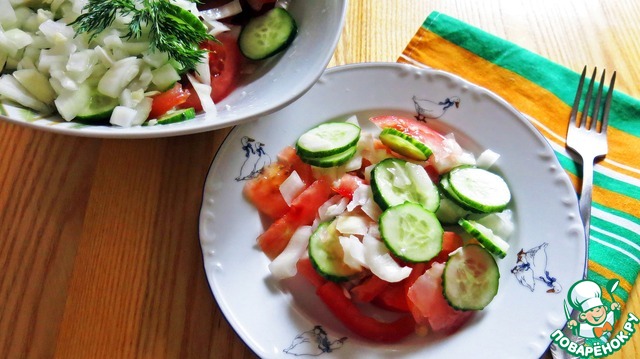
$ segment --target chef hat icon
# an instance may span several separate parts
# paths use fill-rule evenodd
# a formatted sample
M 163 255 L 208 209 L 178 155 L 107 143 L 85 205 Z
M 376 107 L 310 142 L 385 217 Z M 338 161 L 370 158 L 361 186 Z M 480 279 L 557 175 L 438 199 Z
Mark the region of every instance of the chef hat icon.
M 584 312 L 596 307 L 604 305 L 601 299 L 602 293 L 600 286 L 595 282 L 588 280 L 582 280 L 575 283 L 569 290 L 568 295 L 569 302 L 574 309 Z

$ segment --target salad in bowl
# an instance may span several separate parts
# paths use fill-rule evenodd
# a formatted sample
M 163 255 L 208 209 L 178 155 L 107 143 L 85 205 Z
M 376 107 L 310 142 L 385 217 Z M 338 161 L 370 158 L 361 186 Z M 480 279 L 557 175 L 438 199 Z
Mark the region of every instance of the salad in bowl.
M 137 137 L 168 135 L 201 131 L 227 126 L 274 110 L 295 99 L 311 86 L 328 63 L 341 28 L 344 3 L 312 4 L 270 0 L 255 1 L 127 0 L 108 1 L 88 0 L 37 1 L 3 1 L 0 9 L 4 15 L 0 19 L 0 100 L 2 117 L 19 123 L 48 128 L 55 131 L 85 135 Z M 316 60 L 304 64 L 305 76 L 293 76 L 304 67 L 297 52 L 318 46 Z M 312 14 L 321 10 L 329 13 L 330 18 L 314 19 Z M 330 31 L 317 35 L 310 31 L 325 25 Z

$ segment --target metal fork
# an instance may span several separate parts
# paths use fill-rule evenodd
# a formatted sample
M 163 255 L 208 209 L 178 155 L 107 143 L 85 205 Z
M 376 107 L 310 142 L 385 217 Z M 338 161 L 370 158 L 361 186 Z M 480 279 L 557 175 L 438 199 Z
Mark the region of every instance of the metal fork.
M 587 69 L 586 65 L 582 72 L 570 117 L 566 141 L 567 147 L 571 149 L 582 158 L 582 182 L 579 200 L 579 209 L 584 228 L 586 243 L 586 250 L 588 254 L 588 242 L 590 231 L 593 177 L 594 162 L 598 158 L 606 155 L 608 151 L 607 138 L 606 134 L 608 122 L 608 118 L 616 76 L 616 71 L 612 75 L 602 112 L 600 112 L 606 70 L 602 72 L 595 100 L 591 101 L 597 72 L 597 68 L 594 68 L 586 95 L 580 118 L 578 117 Z M 586 275 L 587 266 L 585 262 L 584 275 Z M 591 116 L 588 115 L 592 107 Z
M 580 107 L 587 68 L 585 65 L 581 76 L 570 116 L 566 142 L 567 146 L 582 158 L 582 182 L 579 200 L 579 210 L 584 227 L 585 239 L 585 252 L 588 256 L 589 243 L 594 161 L 598 158 L 606 155 L 608 151 L 607 138 L 606 134 L 608 122 L 608 118 L 616 75 L 615 71 L 612 76 L 602 111 L 600 111 L 605 77 L 605 70 L 602 74 L 595 99 L 592 101 L 593 88 L 598 68 L 594 68 L 585 98 L 584 105 L 581 112 Z M 549 347 L 552 358 L 557 359 L 576 358 L 559 348 L 553 341 Z M 576 337 L 566 325 L 562 330 L 566 336 L 577 342 L 581 342 L 584 338 Z M 568 320 L 577 318 L 577 312 L 570 313 L 567 307 L 565 313 Z M 587 257 L 583 270 L 583 278 L 586 278 L 588 261 Z M 578 120 L 578 112 L 582 113 Z

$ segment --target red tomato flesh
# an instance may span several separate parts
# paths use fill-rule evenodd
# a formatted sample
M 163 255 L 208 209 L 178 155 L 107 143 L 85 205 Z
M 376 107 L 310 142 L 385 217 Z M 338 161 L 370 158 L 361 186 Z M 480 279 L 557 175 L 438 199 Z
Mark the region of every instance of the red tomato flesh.
M 312 285 L 317 288 L 327 282 L 327 280 L 319 274 L 316 270 L 308 257 L 306 258 L 302 258 L 298 261 L 296 266 L 298 273 L 308 280 Z
M 417 279 L 409 289 L 407 295 L 413 316 L 416 322 L 420 324 L 429 324 L 434 331 L 441 331 L 446 333 L 450 333 L 456 330 L 466 322 L 472 315 L 474 311 L 460 311 L 456 310 L 450 306 L 444 297 L 442 283 L 442 275 L 445 265 L 441 263 L 435 263 L 424 274 Z
M 363 314 L 355 304 L 345 296 L 341 287 L 335 283 L 331 282 L 327 282 L 317 289 L 316 293 L 335 316 L 350 330 L 363 338 L 378 342 L 392 343 L 397 342 L 405 338 L 414 332 L 415 328 L 415 322 L 411 316 L 404 316 L 392 322 L 383 322 Z
M 237 36 L 229 32 L 224 32 L 215 37 L 220 42 L 212 41 L 206 41 L 200 45 L 200 48 L 205 49 L 209 51 L 209 62 L 211 85 L 212 88 L 211 97 L 216 104 L 226 97 L 237 87 L 242 59 L 237 43 Z M 202 111 L 202 106 L 198 97 L 190 82 L 186 80 L 183 85 L 191 94 L 185 102 L 181 106 L 181 108 L 193 107 L 197 111 Z
M 314 220 L 318 210 L 321 205 L 328 200 L 332 193 L 331 189 L 328 183 L 322 180 L 317 180 L 293 200 L 289 209 L 282 217 L 277 220 L 263 233 L 257 238 L 258 244 L 264 253 L 272 260 L 280 254 L 287 245 L 292 235 L 299 226 L 306 225 L 310 225 Z
M 192 92 L 187 89 L 183 89 L 181 83 L 176 83 L 172 88 L 153 97 L 152 107 L 148 118 L 152 119 L 160 117 L 172 109 L 186 102 L 192 93 Z
M 262 213 L 266 215 L 270 218 L 276 220 L 283 216 L 289 211 L 289 207 L 281 194 L 279 187 L 291 174 L 293 170 L 289 165 L 278 162 L 269 165 L 265 166 L 259 176 L 247 182 L 243 188 L 243 192 L 247 199 Z
M 352 297 L 354 301 L 359 302 L 370 302 L 381 293 L 388 287 L 389 283 L 385 281 L 374 275 L 372 275 L 366 279 L 360 284 L 352 288 L 350 292 Z

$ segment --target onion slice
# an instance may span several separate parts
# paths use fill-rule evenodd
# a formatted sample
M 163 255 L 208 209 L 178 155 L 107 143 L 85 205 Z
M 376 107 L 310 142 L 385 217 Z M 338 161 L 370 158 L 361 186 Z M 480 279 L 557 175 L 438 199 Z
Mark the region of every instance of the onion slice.
M 286 247 L 268 266 L 273 276 L 278 279 L 283 279 L 295 276 L 297 272 L 296 264 L 306 251 L 307 246 L 312 232 L 312 226 L 301 226 L 295 231 Z
M 411 267 L 406 266 L 402 267 L 392 258 L 388 249 L 385 244 L 373 237 L 365 234 L 363 241 L 365 262 L 373 274 L 386 281 L 393 283 L 398 282 L 408 277 L 412 271 Z
M 233 0 L 226 4 L 218 7 L 206 10 L 200 11 L 200 15 L 207 21 L 216 20 L 227 18 L 238 14 L 242 12 L 242 8 L 239 0 Z

